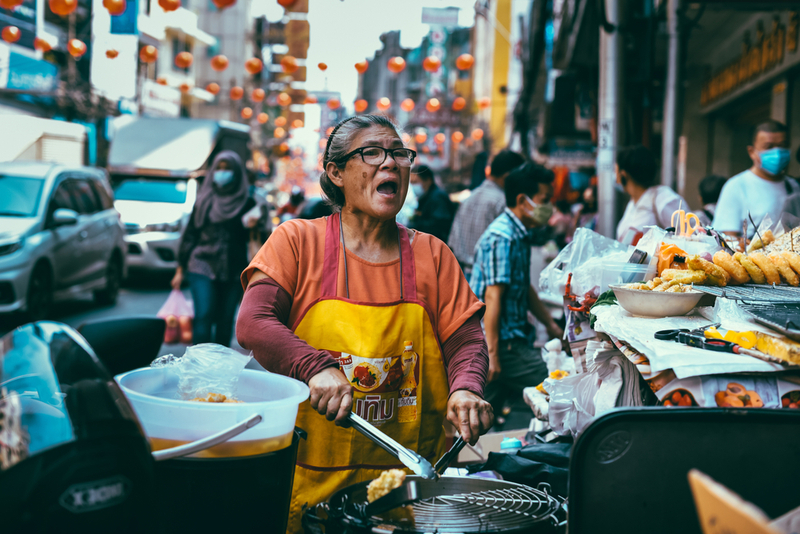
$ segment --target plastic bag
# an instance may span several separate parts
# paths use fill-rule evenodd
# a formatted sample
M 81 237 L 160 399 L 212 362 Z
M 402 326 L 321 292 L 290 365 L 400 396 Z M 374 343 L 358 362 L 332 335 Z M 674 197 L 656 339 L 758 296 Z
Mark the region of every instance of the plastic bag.
M 252 358 L 252 354 L 245 355 L 222 345 L 209 343 L 192 346 L 187 348 L 185 353 L 181 358 L 170 355 L 159 357 L 151 363 L 151 368 L 167 367 L 179 375 L 177 397 L 187 401 L 197 397 L 205 398 L 209 393 L 222 394 L 229 398 L 236 399 L 236 389 L 241 372 Z
M 191 344 L 192 340 L 192 320 L 194 316 L 194 310 L 192 301 L 188 300 L 180 290 L 174 289 L 170 293 L 167 299 L 158 312 L 157 317 L 164 319 L 166 323 L 164 342 L 168 344 L 177 343 Z

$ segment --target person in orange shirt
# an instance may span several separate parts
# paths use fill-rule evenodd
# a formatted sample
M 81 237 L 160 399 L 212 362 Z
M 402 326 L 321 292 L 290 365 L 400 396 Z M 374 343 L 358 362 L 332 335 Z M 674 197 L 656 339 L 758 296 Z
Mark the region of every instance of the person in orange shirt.
M 292 220 L 278 227 L 241 276 L 246 289 L 237 324 L 237 339 L 268 370 L 303 380 L 310 386 L 310 399 L 300 407 L 296 425 L 308 431 L 308 440 L 299 446 L 290 511 L 289 532 L 299 532 L 303 504 L 315 505 L 345 486 L 376 478 L 383 470 L 402 467 L 393 457 L 354 430 L 341 426 L 351 410 L 433 463 L 444 453 L 443 421 L 447 418 L 472 444 L 493 425 L 492 406 L 482 398 L 488 367 L 488 349 L 479 323 L 485 307 L 471 291 L 454 255 L 442 241 L 428 234 L 405 228 L 395 222 L 409 187 L 409 172 L 417 153 L 404 147 L 396 126 L 384 116 L 364 115 L 343 120 L 330 134 L 324 156 L 320 185 L 334 211 L 332 216 L 310 220 Z M 407 350 L 415 351 L 415 358 L 402 357 Z

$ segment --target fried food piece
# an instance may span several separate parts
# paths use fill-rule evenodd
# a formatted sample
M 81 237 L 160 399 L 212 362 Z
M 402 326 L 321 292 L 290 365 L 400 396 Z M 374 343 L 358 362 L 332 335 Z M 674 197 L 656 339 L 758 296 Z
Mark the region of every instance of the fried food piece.
M 780 277 L 778 269 L 775 266 L 765 255 L 759 252 L 754 252 L 756 253 L 749 254 L 749 258 L 758 266 L 765 275 L 767 284 L 771 285 L 776 284 L 780 284 Z
M 651 290 L 651 288 L 645 283 L 630 283 L 625 285 L 625 287 L 629 289 L 642 290 Z
M 646 284 L 650 290 L 656 289 L 654 288 L 658 286 L 664 281 L 660 278 L 660 277 L 656 277 L 651 280 L 646 283 Z
M 800 274 L 800 254 L 785 250 L 780 253 L 794 271 Z
M 769 260 L 773 263 L 778 270 L 781 278 L 786 281 L 789 285 L 797 287 L 800 283 L 800 279 L 796 273 L 792 269 L 786 259 L 784 259 L 782 255 L 774 251 L 767 256 Z
M 706 280 L 707 284 L 722 287 L 726 286 L 729 278 L 729 276 L 725 270 L 711 262 L 699 257 L 698 255 L 694 255 L 687 258 L 687 262 L 686 262 L 690 269 L 704 271 L 707 277 Z
M 740 252 L 736 252 L 734 255 L 734 259 L 740 263 L 745 268 L 753 283 L 758 284 L 766 284 L 766 278 L 762 270 L 746 255 Z
M 766 230 L 762 235 L 763 241 L 757 236 L 752 240 L 750 244 L 747 248 L 747 252 L 749 253 L 754 251 L 765 247 L 775 241 L 775 237 L 771 230 Z
M 684 292 L 683 289 L 684 286 L 680 285 L 682 284 L 677 284 L 667 289 L 666 292 L 680 293 Z
M 720 250 L 713 255 L 713 263 L 727 271 L 733 281 L 738 284 L 743 284 L 750 281 L 750 277 L 747 272 L 747 270 L 725 251 Z
M 390 469 L 392 470 L 383 471 L 379 477 L 371 481 L 367 488 L 367 496 L 370 503 L 382 497 L 402 485 L 406 477 L 406 473 L 399 469 Z
M 239 401 L 232 398 L 228 398 L 227 395 L 210 392 L 212 393 L 208 393 L 206 397 L 197 397 L 190 400 L 192 402 L 199 402 L 222 403 L 242 403 L 242 401 Z
M 681 284 L 703 284 L 706 280 L 707 276 L 705 272 L 700 270 L 670 269 L 666 269 L 662 274 L 662 280 L 675 281 Z

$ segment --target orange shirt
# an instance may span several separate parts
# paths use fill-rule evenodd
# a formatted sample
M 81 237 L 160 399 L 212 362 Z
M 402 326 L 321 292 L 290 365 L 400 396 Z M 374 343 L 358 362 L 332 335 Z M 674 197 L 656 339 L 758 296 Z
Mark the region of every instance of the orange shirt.
M 321 296 L 321 286 L 327 217 L 311 220 L 290 220 L 278 226 L 242 274 L 241 280 L 245 288 L 253 271 L 259 270 L 273 279 L 292 296 L 293 302 L 288 326 L 293 327 L 308 307 Z M 416 268 L 417 297 L 426 305 L 438 334 L 440 343 L 444 343 L 464 322 L 478 312 L 482 313 L 484 306 L 472 292 L 453 253 L 442 241 L 430 235 L 416 231 L 411 242 Z M 370 303 L 399 301 L 401 294 L 400 260 L 377 264 L 368 262 L 347 251 L 348 280 L 351 300 Z M 337 296 L 344 298 L 346 294 L 343 257 L 340 252 Z

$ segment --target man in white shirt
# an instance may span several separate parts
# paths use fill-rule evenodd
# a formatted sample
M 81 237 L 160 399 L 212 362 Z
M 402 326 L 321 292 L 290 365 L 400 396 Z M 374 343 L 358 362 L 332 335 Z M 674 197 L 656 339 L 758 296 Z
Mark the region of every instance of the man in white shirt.
M 792 179 L 784 175 L 791 155 L 788 147 L 786 126 L 774 120 L 769 120 L 756 127 L 752 146 L 748 146 L 748 153 L 753 163 L 752 167 L 730 178 L 723 188 L 715 212 L 713 227 L 717 230 L 736 237 L 741 235 L 744 221 L 747 225 L 747 237 L 751 237 L 755 232 L 750 216 L 755 224 L 759 226 L 767 214 L 774 223 L 780 219 L 786 199 L 791 194 L 800 191 L 800 186 Z

